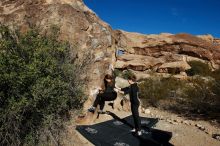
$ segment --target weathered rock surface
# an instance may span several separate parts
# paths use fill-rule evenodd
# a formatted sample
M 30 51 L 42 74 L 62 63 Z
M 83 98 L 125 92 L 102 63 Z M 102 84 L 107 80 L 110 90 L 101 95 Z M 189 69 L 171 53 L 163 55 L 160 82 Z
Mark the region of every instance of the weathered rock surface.
M 135 70 L 139 71 L 143 71 L 148 69 L 152 69 L 158 72 L 170 72 L 169 69 L 180 69 L 179 73 L 184 71 L 190 68 L 186 61 L 198 60 L 196 61 L 206 62 L 210 64 L 213 69 L 217 69 L 220 64 L 219 54 L 220 50 L 220 43 L 219 39 L 216 39 L 209 35 L 194 36 L 189 34 L 164 34 L 164 33 L 157 35 L 145 35 L 137 33 L 131 33 L 120 30 L 116 31 L 117 37 L 117 44 L 118 50 L 122 50 L 126 53 L 118 56 L 116 64 L 120 62 L 120 66 L 116 66 L 123 69 L 126 68 Z
M 165 63 L 158 67 L 160 68 L 157 69 L 179 69 L 180 71 L 184 71 L 190 69 L 191 68 L 189 64 L 188 66 L 188 63 L 184 61 L 177 61 L 175 62 L 171 62 Z

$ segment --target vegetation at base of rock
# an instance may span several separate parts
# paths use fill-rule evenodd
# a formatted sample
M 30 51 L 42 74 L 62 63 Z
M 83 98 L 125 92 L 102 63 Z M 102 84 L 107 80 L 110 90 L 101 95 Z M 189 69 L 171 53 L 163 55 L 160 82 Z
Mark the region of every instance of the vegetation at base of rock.
M 118 69 L 114 69 L 113 74 L 116 76 L 121 76 L 122 72 L 122 71 Z
M 121 77 L 125 79 L 128 79 L 128 77 L 134 75 L 132 72 L 133 71 L 127 70 L 122 71 L 118 69 L 115 69 L 114 71 L 114 75 L 117 76 Z
M 159 78 L 149 78 L 142 81 L 139 86 L 140 86 L 140 97 L 145 100 L 144 101 L 146 105 L 151 105 L 157 107 L 160 100 L 164 99 L 171 96 L 176 96 L 178 95 L 173 95 L 177 93 L 179 87 L 180 88 L 184 85 L 182 84 L 184 83 L 180 82 L 174 78 L 161 78 L 157 77 Z
M 187 85 L 186 86 L 183 93 L 185 94 L 182 96 L 187 102 L 190 108 L 187 108 L 190 110 L 195 113 L 208 114 L 214 112 L 212 113 L 216 113 L 219 112 L 220 108 L 220 95 L 218 91 L 220 90 L 220 87 L 218 81 L 214 79 L 209 77 L 207 78 L 202 78 L 198 76 L 189 80 L 189 84 Z
M 140 98 L 142 99 L 144 107 L 152 106 L 173 111 L 179 113 L 193 115 L 191 114 L 200 115 L 204 115 L 206 119 L 212 118 L 216 119 L 220 121 L 219 116 L 218 118 L 217 114 L 220 110 L 220 82 L 219 78 L 207 77 L 203 77 L 199 75 L 192 77 L 187 80 L 181 80 L 173 78 L 163 78 L 157 77 L 146 79 L 139 84 L 140 88 Z
M 40 35 L 36 29 L 32 29 L 25 34 L 21 34 L 15 31 L 11 31 L 5 26 L 0 26 L 0 106 L 0 145 L 38 145 L 40 142 L 43 146 L 42 138 L 46 142 L 51 139 L 55 143 L 59 143 L 59 131 L 63 126 L 63 122 L 70 117 L 69 110 L 77 110 L 81 108 L 84 101 L 85 101 L 82 89 L 83 83 L 78 74 L 82 70 L 83 66 L 78 64 L 70 55 L 71 46 L 66 42 L 57 41 L 57 38 L 59 31 L 54 31 L 55 29 L 47 36 Z
M 191 69 L 187 70 L 187 72 L 186 72 L 188 76 L 200 75 L 205 76 L 210 76 L 211 74 L 211 69 L 207 63 L 204 63 L 200 61 L 191 61 L 187 63 L 191 66 Z

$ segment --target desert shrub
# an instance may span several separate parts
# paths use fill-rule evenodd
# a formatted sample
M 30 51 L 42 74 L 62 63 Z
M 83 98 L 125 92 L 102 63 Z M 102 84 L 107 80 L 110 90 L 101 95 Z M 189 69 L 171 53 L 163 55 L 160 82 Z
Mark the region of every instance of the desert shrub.
M 118 69 L 114 69 L 114 74 L 116 77 L 119 76 L 121 77 L 122 73 L 122 71 Z
M 170 73 L 172 75 L 179 74 L 180 73 L 180 69 L 178 68 L 168 68 L 168 73 Z
M 215 80 L 211 78 L 207 78 L 195 77 L 190 80 L 183 93 L 182 97 L 187 100 L 189 105 L 188 105 L 190 110 L 191 110 L 194 112 L 202 113 L 206 113 L 211 111 L 215 111 L 216 99 L 216 97 L 213 91 L 216 85 L 215 82 Z
M 220 106 L 220 69 L 216 70 L 212 72 L 207 64 L 196 61 L 189 62 L 190 66 L 191 64 L 192 69 L 187 72 L 188 74 L 193 75 L 186 80 L 180 80 L 173 78 L 165 78 L 157 76 L 153 76 L 150 78 L 144 80 L 139 84 L 140 90 L 140 97 L 142 100 L 144 106 L 153 106 L 171 111 L 177 113 L 188 115 L 191 117 L 195 117 L 197 116 L 207 120 L 210 119 L 215 119 L 220 122 L 219 116 Z
M 220 79 L 220 69 L 218 69 L 216 70 L 211 73 L 211 77 L 215 78 L 214 79 L 219 81 Z
M 189 101 L 190 105 L 194 111 L 198 111 L 200 113 L 214 113 L 219 111 L 220 103 L 220 69 L 216 70 L 212 72 L 211 71 L 208 65 L 208 64 L 197 63 L 197 64 L 192 65 L 194 66 L 193 68 L 194 72 L 198 72 L 196 74 L 204 76 L 206 76 L 205 78 L 200 76 L 196 76 L 192 78 L 189 82 L 191 85 L 192 86 L 188 86 L 185 91 L 184 90 L 186 96 L 183 96 Z M 197 67 L 195 66 L 198 65 Z
M 146 79 L 139 84 L 140 90 L 140 96 L 144 102 L 144 104 L 149 105 L 155 106 L 157 107 L 160 100 L 165 99 L 172 96 L 173 97 L 174 95 L 171 94 L 175 94 L 175 96 L 178 96 L 177 94 L 177 90 L 182 86 L 183 86 L 184 83 L 176 79 L 171 77 L 172 78 L 152 78 Z
M 191 67 L 192 68 L 186 71 L 186 72 L 188 76 L 200 75 L 205 76 L 209 76 L 211 74 L 211 70 L 208 64 L 206 63 L 205 63 L 198 61 L 191 61 L 187 63 L 191 66 Z
M 133 74 L 131 70 L 126 70 L 116 69 L 114 70 L 114 74 L 117 78 L 117 76 L 125 79 L 128 79 L 129 76 L 133 75 Z
M 186 90 L 184 91 L 187 98 L 190 103 L 190 107 L 193 107 L 193 109 L 203 113 L 212 112 L 216 112 L 219 110 L 220 102 L 220 69 L 216 70 L 212 72 L 208 64 L 197 61 L 193 61 L 189 62 L 189 64 L 192 68 L 186 72 L 186 73 L 191 76 L 198 75 L 200 76 L 194 77 L 188 82 L 190 82 L 192 86 L 188 86 Z M 207 77 L 205 78 L 201 77 L 203 76 Z
M 124 70 L 121 75 L 122 78 L 127 79 L 128 79 L 128 77 L 133 75 L 132 71 L 128 70 Z
M 220 69 L 216 69 L 218 70 L 213 71 L 211 75 L 215 80 L 215 85 L 213 89 L 213 91 L 216 97 L 217 97 L 217 101 L 216 101 L 218 104 L 220 108 Z
M 44 134 L 44 137 L 55 137 L 55 141 L 59 143 L 57 134 L 59 134 L 58 129 L 63 127 L 63 121 L 68 118 L 70 109 L 80 109 L 85 99 L 82 90 L 82 81 L 79 77 L 79 72 L 83 70 L 83 65 L 76 62 L 70 55 L 71 46 L 66 42 L 57 41 L 57 30 L 56 33 L 52 31 L 49 36 L 43 36 L 39 34 L 37 30 L 29 30 L 26 34 L 12 33 L 6 26 L 1 26 L 0 29 L 0 107 L 0 145 L 36 145 L 41 141 L 40 136 Z
M 170 110 L 174 112 L 185 114 L 198 114 L 198 115 L 202 114 L 206 115 L 206 119 L 208 115 L 210 116 L 214 114 L 219 113 L 220 109 L 220 84 L 219 80 L 217 80 L 211 77 L 206 77 L 196 76 L 186 80 L 180 80 L 173 78 L 150 78 L 143 81 L 139 84 L 140 90 L 140 97 L 142 100 L 144 106 L 153 106 L 164 109 Z

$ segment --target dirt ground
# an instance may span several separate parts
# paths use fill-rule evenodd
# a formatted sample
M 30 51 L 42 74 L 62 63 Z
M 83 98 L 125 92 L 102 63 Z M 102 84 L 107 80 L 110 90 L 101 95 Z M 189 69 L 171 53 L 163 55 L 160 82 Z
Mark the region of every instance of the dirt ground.
M 160 119 L 155 128 L 158 129 L 167 131 L 172 132 L 173 135 L 171 140 L 170 141 L 173 145 L 178 146 L 220 146 L 220 141 L 216 140 L 217 139 L 212 138 L 212 134 L 215 133 L 220 133 L 220 128 L 212 125 L 209 122 L 205 121 L 194 121 L 188 120 L 175 114 L 164 111 L 154 108 L 149 108 L 147 113 L 140 113 L 141 116 L 146 117 L 151 117 L 158 118 Z M 75 130 L 75 125 L 76 127 L 74 120 L 68 129 L 69 133 L 68 143 L 67 141 L 64 145 L 77 146 L 92 146 L 92 144 L 88 141 L 80 134 Z M 117 115 L 122 118 L 127 116 L 131 114 L 130 112 L 120 111 L 107 108 L 107 110 L 109 110 L 113 112 Z M 108 115 L 101 115 L 99 118 L 94 120 L 95 121 L 90 124 L 94 124 L 112 119 L 112 117 Z

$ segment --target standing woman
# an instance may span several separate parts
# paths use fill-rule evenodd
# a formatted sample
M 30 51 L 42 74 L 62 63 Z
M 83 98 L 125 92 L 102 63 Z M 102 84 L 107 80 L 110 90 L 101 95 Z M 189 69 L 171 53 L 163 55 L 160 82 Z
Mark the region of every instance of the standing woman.
M 117 92 L 115 90 L 114 92 L 115 84 L 115 80 L 111 75 L 107 74 L 106 76 L 105 74 L 104 81 L 105 89 L 103 90 L 99 90 L 99 93 L 96 98 L 94 102 L 92 107 L 88 109 L 88 111 L 94 113 L 94 112 L 98 105 L 100 106 L 100 113 L 103 113 L 104 105 L 105 105 L 105 101 L 111 101 L 115 100 L 117 96 Z
M 124 88 L 120 88 L 116 86 L 115 90 L 116 90 L 121 93 L 124 94 L 129 94 L 130 97 L 131 109 L 132 114 L 134 122 L 134 129 L 131 130 L 131 131 L 136 133 L 138 136 L 142 135 L 141 128 L 141 121 L 139 116 L 139 112 L 138 110 L 140 103 L 138 95 L 139 91 L 139 89 L 136 81 L 136 77 L 134 75 L 130 75 L 128 78 L 128 84 L 129 82 L 130 86 Z

